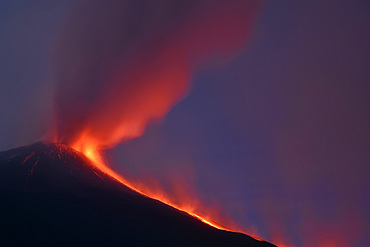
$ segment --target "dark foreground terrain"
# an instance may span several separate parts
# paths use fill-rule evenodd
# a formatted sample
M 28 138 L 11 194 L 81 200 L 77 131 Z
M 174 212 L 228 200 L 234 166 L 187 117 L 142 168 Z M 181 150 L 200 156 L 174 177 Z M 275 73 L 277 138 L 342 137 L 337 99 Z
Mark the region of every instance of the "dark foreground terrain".
M 216 229 L 182 212 L 155 200 L 143 196 L 129 189 L 93 167 L 84 155 L 78 153 L 67 146 L 58 144 L 45 144 L 40 142 L 29 146 L 25 146 L 0 153 L 0 246 L 189 246 L 230 246 L 273 247 L 274 245 L 261 241 L 256 240 L 244 234 L 225 231 Z

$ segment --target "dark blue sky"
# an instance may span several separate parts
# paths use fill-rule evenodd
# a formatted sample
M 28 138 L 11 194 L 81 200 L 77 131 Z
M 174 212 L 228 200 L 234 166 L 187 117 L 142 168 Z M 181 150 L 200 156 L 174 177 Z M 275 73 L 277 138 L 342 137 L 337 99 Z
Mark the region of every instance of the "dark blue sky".
M 370 37 L 368 30 L 370 3 L 366 1 L 268 1 L 256 23 L 252 36 L 246 48 L 229 62 L 218 63 L 195 72 L 189 95 L 174 107 L 161 123 L 149 127 L 143 136 L 118 146 L 107 154 L 114 167 L 129 178 L 153 180 L 172 193 L 173 178 L 182 182 L 206 204 L 217 205 L 242 227 L 255 230 L 261 238 L 278 243 L 285 243 L 295 246 L 367 246 L 370 242 L 370 197 L 369 117 Z M 68 12 L 69 1 L 63 3 L 38 0 L 28 4 L 24 1 L 1 1 L 0 6 L 0 28 L 2 32 L 0 42 L 0 149 L 4 150 L 36 141 L 44 135 L 52 120 L 54 83 L 52 79 L 50 53 L 55 41 L 61 20 Z

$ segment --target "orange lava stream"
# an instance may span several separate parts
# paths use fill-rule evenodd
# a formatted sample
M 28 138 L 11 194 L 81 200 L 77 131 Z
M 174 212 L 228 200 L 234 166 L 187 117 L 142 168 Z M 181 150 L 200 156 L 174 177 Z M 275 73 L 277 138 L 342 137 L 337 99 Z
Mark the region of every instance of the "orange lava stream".
M 84 153 L 86 157 L 88 157 L 97 168 L 132 190 L 142 195 L 162 202 L 178 210 L 185 212 L 190 215 L 215 228 L 228 231 L 235 232 L 235 231 L 220 225 L 216 223 L 207 217 L 199 215 L 200 214 L 195 213 L 193 209 L 189 207 L 180 206 L 175 204 L 168 198 L 167 198 L 162 194 L 147 192 L 148 193 L 143 192 L 140 188 L 135 187 L 135 186 L 120 175 L 108 167 L 99 153 L 93 146 L 88 146 L 84 144 L 78 142 L 71 146 L 72 148 L 80 152 Z M 260 239 L 254 237 L 255 239 L 260 240 Z

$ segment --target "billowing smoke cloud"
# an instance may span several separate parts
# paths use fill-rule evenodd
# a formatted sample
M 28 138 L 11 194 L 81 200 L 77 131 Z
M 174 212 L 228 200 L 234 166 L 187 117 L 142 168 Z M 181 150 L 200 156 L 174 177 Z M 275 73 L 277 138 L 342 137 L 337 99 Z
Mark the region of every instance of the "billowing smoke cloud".
M 193 71 L 210 59 L 228 57 L 243 47 L 250 32 L 252 21 L 255 15 L 257 6 L 256 2 L 239 0 L 225 1 L 165 1 L 82 1 L 65 22 L 54 53 L 55 63 L 55 77 L 57 81 L 56 100 L 56 133 L 58 140 L 82 150 L 87 145 L 94 149 L 110 147 L 122 141 L 141 135 L 148 123 L 162 118 L 170 109 L 172 105 L 180 100 L 187 92 Z

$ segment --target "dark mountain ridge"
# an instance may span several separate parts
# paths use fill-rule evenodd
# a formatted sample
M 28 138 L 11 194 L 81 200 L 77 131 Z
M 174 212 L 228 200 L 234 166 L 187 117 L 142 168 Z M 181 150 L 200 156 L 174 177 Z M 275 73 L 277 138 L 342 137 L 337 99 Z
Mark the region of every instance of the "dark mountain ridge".
M 244 234 L 225 231 L 216 229 L 185 213 L 160 202 L 141 195 L 131 190 L 91 165 L 90 161 L 82 154 L 65 145 L 59 144 L 47 144 L 39 142 L 34 144 L 14 149 L 0 153 L 0 246 L 226 246 L 273 247 L 270 243 L 256 240 Z

